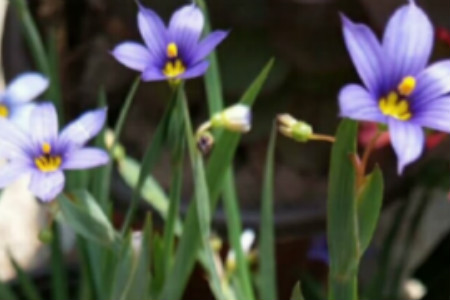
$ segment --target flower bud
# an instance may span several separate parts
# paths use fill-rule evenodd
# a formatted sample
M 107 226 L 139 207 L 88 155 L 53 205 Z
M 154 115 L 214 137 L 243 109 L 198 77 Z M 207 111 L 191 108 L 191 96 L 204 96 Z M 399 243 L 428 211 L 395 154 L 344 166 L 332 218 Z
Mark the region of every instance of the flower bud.
M 279 125 L 279 131 L 284 135 L 297 141 L 302 142 L 306 142 L 312 137 L 313 133 L 312 127 L 308 124 L 302 121 L 299 121 L 288 114 L 280 114 L 277 118 Z
M 248 132 L 251 127 L 251 113 L 250 108 L 246 105 L 240 104 L 236 104 L 226 109 L 221 112 L 217 113 L 212 117 L 210 121 L 212 127 L 220 128 L 224 128 L 231 131 L 240 132 Z
M 197 134 L 197 146 L 200 151 L 203 155 L 207 155 L 210 152 L 214 145 L 214 138 L 210 132 L 206 131 L 205 131 Z

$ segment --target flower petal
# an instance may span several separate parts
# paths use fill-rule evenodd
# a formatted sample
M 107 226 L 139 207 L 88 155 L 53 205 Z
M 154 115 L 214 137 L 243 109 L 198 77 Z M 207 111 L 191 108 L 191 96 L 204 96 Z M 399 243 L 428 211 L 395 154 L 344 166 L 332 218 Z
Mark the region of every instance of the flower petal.
M 141 79 L 144 81 L 157 81 L 166 80 L 169 78 L 168 77 L 164 75 L 162 71 L 154 66 L 149 66 L 142 74 Z
M 48 103 L 42 103 L 37 105 L 32 112 L 30 119 L 30 125 L 31 133 L 33 140 L 40 145 L 45 142 L 50 143 L 56 141 L 58 134 L 58 118 L 56 110 L 52 103 L 46 102 Z
M 185 73 L 181 74 L 178 78 L 183 79 L 188 79 L 198 77 L 203 75 L 206 71 L 209 66 L 209 62 L 205 61 L 203 61 L 194 66 L 189 68 Z
M 82 146 L 89 140 L 98 134 L 103 127 L 106 120 L 107 108 L 98 109 L 86 112 L 77 119 L 73 121 L 64 128 L 61 133 L 58 142 L 59 147 L 68 148 L 77 148 Z
M 72 151 L 64 158 L 62 168 L 65 169 L 84 169 L 91 168 L 103 165 L 109 161 L 109 157 L 107 153 L 103 150 L 96 148 L 84 148 L 78 149 Z
M 384 123 L 386 122 L 386 118 L 381 112 L 374 97 L 365 89 L 361 86 L 356 84 L 349 84 L 344 87 L 340 92 L 338 97 L 339 99 L 340 112 L 341 116 L 346 117 L 357 120 L 366 121 L 371 121 Z
M 391 138 L 391 142 L 396 153 L 398 160 L 398 165 L 397 169 L 399 176 L 403 171 L 404 167 L 409 164 L 416 160 L 421 154 L 423 150 L 424 146 L 424 133 L 422 128 L 418 125 L 414 124 L 410 122 L 400 121 L 390 117 L 389 122 L 389 131 Z
M 189 5 L 186 5 L 174 12 L 169 23 L 169 28 L 170 38 L 179 46 L 184 59 L 188 65 L 192 63 L 192 56 L 198 42 L 204 26 L 204 17 L 202 12 L 194 3 Z
M 343 32 L 346 45 L 354 65 L 357 70 L 360 77 L 369 91 L 378 97 L 384 92 L 384 83 L 383 55 L 381 46 L 374 33 L 366 26 L 362 24 L 356 24 L 354 23 L 343 15 L 342 14 Z
M 49 85 L 49 81 L 46 77 L 39 73 L 29 72 L 31 73 L 25 73 L 15 78 L 8 86 L 6 90 L 5 96 L 7 101 L 11 103 L 18 102 L 26 102 L 30 101 L 34 99 L 41 94 L 47 89 Z
M 214 49 L 220 43 L 227 37 L 228 33 L 227 31 L 215 31 L 211 33 L 199 43 L 192 59 L 192 63 L 194 64 L 202 60 L 210 54 Z
M 421 106 L 415 108 L 412 121 L 417 124 L 426 127 L 433 129 L 450 133 L 450 97 L 442 97 L 422 104 Z
M 26 164 L 22 162 L 10 162 L 0 168 L 0 188 L 4 188 L 9 185 L 11 184 L 18 179 L 18 178 L 27 173 L 31 170 L 29 166 L 29 165 Z
M 11 113 L 9 117 L 9 120 L 19 126 L 25 131 L 29 132 L 30 128 L 30 121 L 31 115 L 33 111 L 36 107 L 37 105 L 34 103 L 25 103 L 27 104 L 22 104 L 11 107 Z
M 64 173 L 60 170 L 53 172 L 48 172 L 46 173 L 35 170 L 32 174 L 30 183 L 29 188 L 31 192 L 43 202 L 49 202 L 55 199 L 62 191 L 64 187 L 65 181 Z
M 134 70 L 143 72 L 148 65 L 152 63 L 152 58 L 150 54 L 149 50 L 142 45 L 138 43 L 132 42 L 125 42 L 116 46 L 112 52 L 112 55 L 122 64 L 129 68 Z
M 415 90 L 411 97 L 414 106 L 419 106 L 423 103 L 437 98 L 449 93 L 450 91 L 450 60 L 445 60 L 433 64 L 428 67 L 418 75 L 416 79 L 417 85 Z
M 398 9 L 390 19 L 387 25 L 383 38 L 383 47 L 390 62 L 392 75 L 391 79 L 395 86 L 399 83 L 402 78 L 406 76 L 414 76 L 424 69 L 429 59 L 433 45 L 434 31 L 431 23 L 424 11 L 417 6 L 414 1 L 410 0 L 409 4 L 405 5 Z
M 1 153 L 2 157 L 10 158 L 19 156 L 24 157 L 28 157 L 27 153 L 32 151 L 33 145 L 30 136 L 18 126 L 7 119 L 0 118 L 0 135 Z
M 167 37 L 167 31 L 163 22 L 159 16 L 152 10 L 139 5 L 138 20 L 138 26 L 142 37 L 154 61 L 160 60 L 166 57 L 164 53 L 165 49 L 168 42 Z

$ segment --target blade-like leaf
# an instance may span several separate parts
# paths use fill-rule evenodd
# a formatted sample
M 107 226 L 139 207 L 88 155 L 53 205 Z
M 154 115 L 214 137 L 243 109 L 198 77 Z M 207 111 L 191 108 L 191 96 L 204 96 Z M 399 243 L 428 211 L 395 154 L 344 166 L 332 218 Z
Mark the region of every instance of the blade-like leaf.
M 190 205 L 187 214 L 183 234 L 178 246 L 174 266 L 165 284 L 160 298 L 175 300 L 180 299 L 183 291 L 194 265 L 200 241 L 198 230 L 197 210 L 195 202 Z M 206 176 L 211 204 L 210 207 L 211 211 L 215 210 L 221 190 L 224 176 L 230 165 L 240 139 L 240 134 L 228 132 L 223 132 L 223 134 L 218 138 L 206 169 Z M 267 77 L 273 64 L 273 60 L 270 60 L 242 97 L 240 102 L 245 104 L 252 105 L 255 100 Z
M 116 234 L 109 220 L 95 199 L 86 191 L 70 193 L 71 200 L 64 194 L 59 196 L 58 201 L 64 221 L 78 234 L 79 234 L 85 238 L 105 245 L 113 243 L 116 239 Z
M 65 268 L 64 254 L 63 253 L 60 238 L 60 230 L 58 224 L 54 223 L 52 226 L 52 230 L 53 236 L 51 244 L 51 262 L 52 278 L 51 276 L 52 284 L 52 291 L 53 299 L 69 299 L 68 295 L 67 274 Z
M 274 160 L 277 129 L 275 125 L 272 130 L 270 141 L 268 146 L 265 173 L 262 194 L 261 219 L 260 232 L 260 241 L 259 245 L 260 257 L 260 272 L 259 276 L 260 282 L 259 289 L 261 298 L 269 300 L 277 300 L 276 271 L 275 240 L 274 215 L 274 187 Z
M 360 248 L 360 255 L 363 254 L 369 245 L 374 233 L 379 217 L 382 205 L 383 193 L 383 177 L 381 171 L 377 165 L 373 172 L 367 176 L 365 184 L 362 188 L 362 190 L 358 196 L 358 228 Z
M 167 132 L 174 106 L 177 92 L 175 92 L 169 104 L 168 104 L 164 114 L 157 128 L 153 138 L 150 142 L 143 157 L 137 183 L 134 188 L 130 203 L 121 231 L 122 236 L 125 235 L 131 224 L 139 198 L 140 193 L 145 182 L 148 174 L 150 174 L 153 168 L 160 156 L 167 133 Z
M 301 284 L 299 280 L 295 285 L 292 292 L 291 299 L 292 300 L 305 300 L 302 293 Z
M 330 171 L 329 178 L 327 224 L 328 241 L 330 257 L 330 299 L 340 300 L 345 299 L 349 300 L 356 299 L 356 285 L 355 278 L 357 270 L 359 257 L 357 229 L 357 218 L 355 180 L 355 170 L 349 155 L 356 154 L 356 145 L 357 123 L 350 120 L 344 119 L 341 123 L 338 129 L 335 142 L 332 149 Z

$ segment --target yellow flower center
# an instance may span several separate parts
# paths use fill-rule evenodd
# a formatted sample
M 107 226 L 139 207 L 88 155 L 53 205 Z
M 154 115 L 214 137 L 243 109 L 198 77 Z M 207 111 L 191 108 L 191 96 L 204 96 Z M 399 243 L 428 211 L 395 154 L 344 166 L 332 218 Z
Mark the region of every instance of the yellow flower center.
M 60 167 L 62 162 L 62 158 L 60 156 L 56 155 L 52 155 L 50 154 L 52 149 L 51 145 L 48 143 L 43 143 L 41 147 L 43 154 L 35 159 L 35 164 L 40 171 L 45 172 L 52 172 L 58 170 Z
M 180 59 L 176 59 L 175 61 L 171 61 L 167 62 L 165 66 L 163 71 L 164 75 L 170 78 L 176 77 L 185 72 L 186 69 L 183 63 Z
M 396 92 L 392 92 L 385 98 L 381 98 L 379 101 L 379 107 L 383 114 L 403 121 L 409 120 L 412 116 L 409 106 L 408 101 L 404 99 L 400 99 L 398 94 Z
M 167 47 L 166 52 L 168 58 L 173 59 L 178 57 L 178 48 L 176 44 L 172 42 L 170 43 L 169 43 Z
M 9 110 L 7 106 L 2 104 L 0 104 L 0 117 L 7 118 L 9 115 Z
M 405 77 L 404 77 L 400 84 L 399 84 L 397 88 L 399 93 L 404 96 L 410 96 L 413 92 L 415 90 L 416 84 L 416 79 L 412 76 L 407 76 Z

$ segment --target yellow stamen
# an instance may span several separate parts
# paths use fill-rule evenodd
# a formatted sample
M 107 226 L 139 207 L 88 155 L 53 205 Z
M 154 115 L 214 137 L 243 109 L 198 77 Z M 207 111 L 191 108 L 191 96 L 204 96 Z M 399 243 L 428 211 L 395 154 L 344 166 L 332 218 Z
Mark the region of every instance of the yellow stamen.
M 397 88 L 400 94 L 404 96 L 408 96 L 412 94 L 416 86 L 416 79 L 412 76 L 406 76 L 408 77 L 404 77 L 400 84 L 399 84 Z
M 180 59 L 178 59 L 173 62 L 170 61 L 166 63 L 166 64 L 163 71 L 164 75 L 170 78 L 176 77 L 180 75 L 186 71 L 184 70 L 186 70 L 184 65 Z
M 9 115 L 9 110 L 7 106 L 0 104 L 0 117 L 7 118 Z
M 386 98 L 381 98 L 379 102 L 379 107 L 383 114 L 387 116 L 390 116 L 399 120 L 405 121 L 410 119 L 412 116 L 411 112 L 409 108 L 409 102 L 404 99 L 399 99 L 398 94 L 392 91 Z
M 51 151 L 51 145 L 48 143 L 43 143 L 42 146 L 42 150 L 45 154 L 49 154 Z
M 45 155 L 39 157 L 35 159 L 35 164 L 40 171 L 45 172 L 52 172 L 58 170 L 61 165 L 62 161 L 61 157 L 59 156 L 53 156 Z
M 178 57 L 178 48 L 176 44 L 172 42 L 170 43 L 169 43 L 166 50 L 167 56 L 169 58 L 173 59 L 177 57 Z

